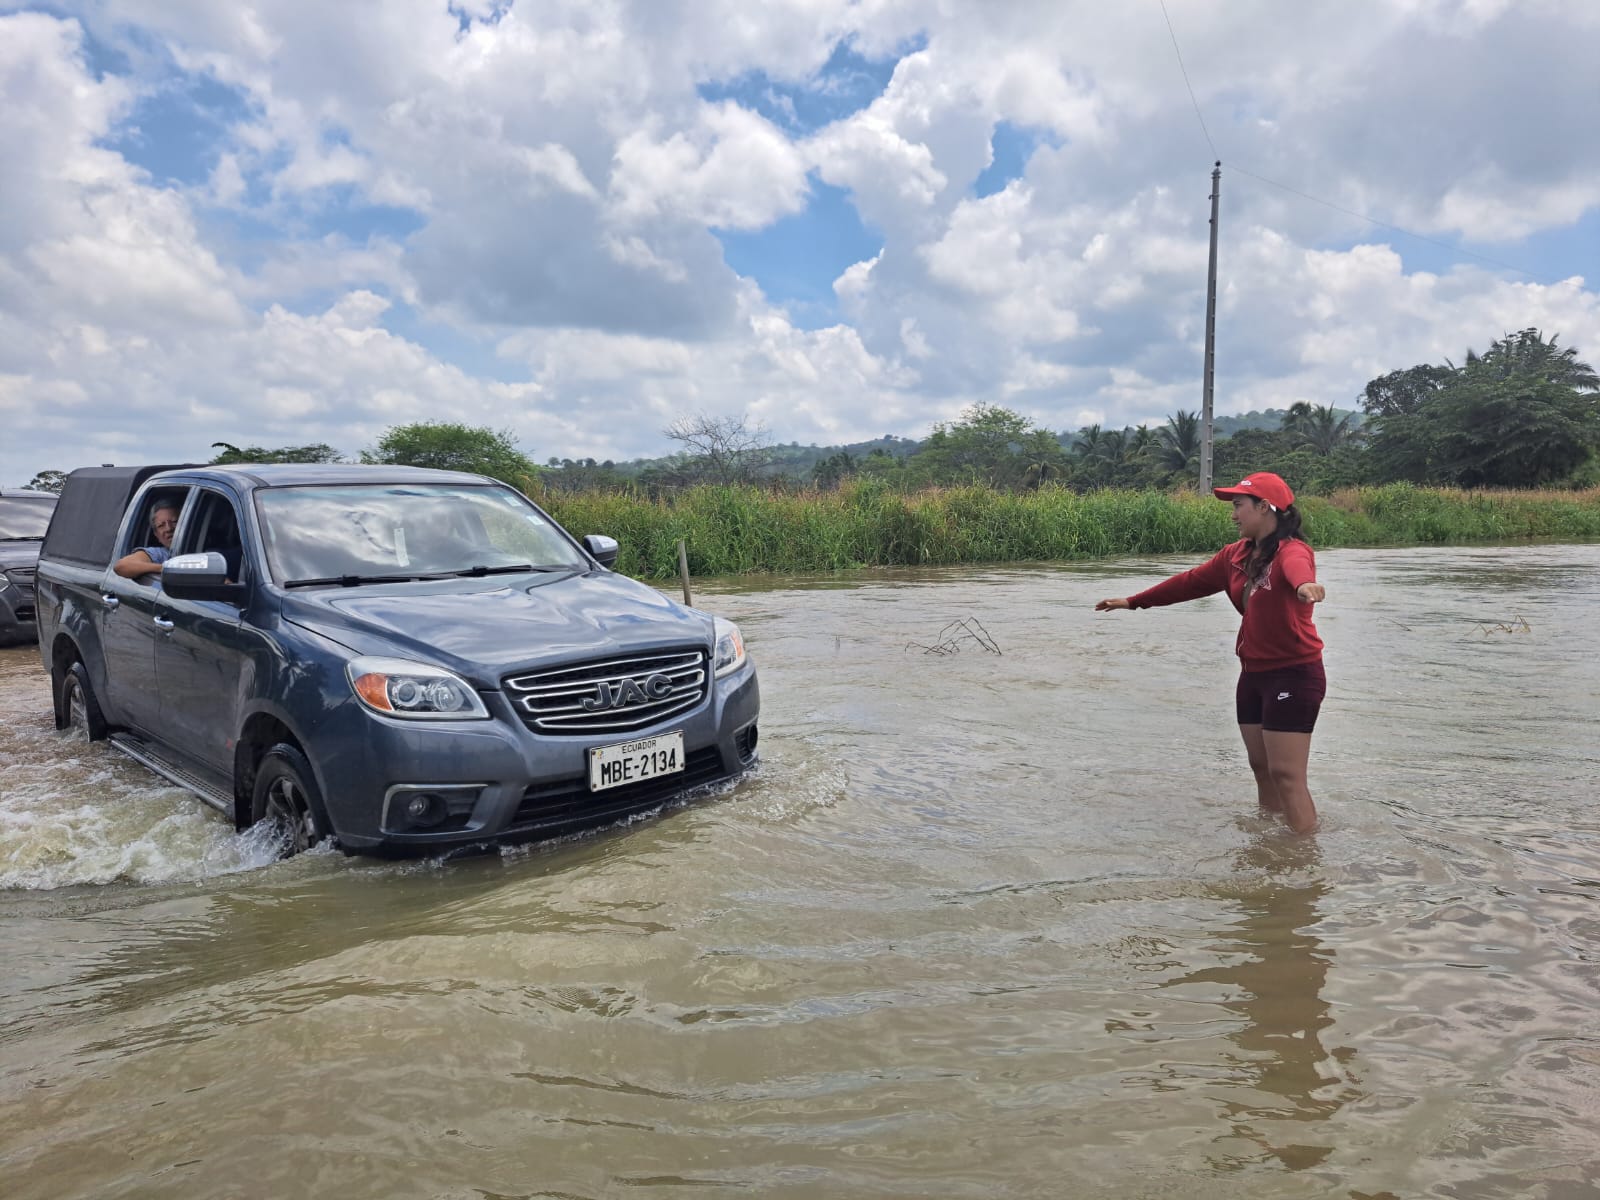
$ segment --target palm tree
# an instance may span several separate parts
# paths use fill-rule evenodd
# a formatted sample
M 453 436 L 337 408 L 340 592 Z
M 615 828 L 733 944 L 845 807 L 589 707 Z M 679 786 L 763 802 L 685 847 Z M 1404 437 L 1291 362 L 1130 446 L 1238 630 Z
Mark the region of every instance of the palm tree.
M 1094 457 L 1114 466 L 1123 462 L 1127 455 L 1127 436 L 1125 430 L 1108 430 L 1101 433 L 1097 450 Z
M 1031 457 L 1023 473 L 1022 482 L 1025 488 L 1036 489 L 1052 478 L 1060 479 L 1065 475 L 1066 467 L 1053 457 Z
M 1312 418 L 1313 407 L 1308 401 L 1298 401 L 1290 405 L 1281 422 L 1280 427 L 1283 431 L 1300 434 L 1304 433 Z
M 1098 457 L 1100 444 L 1103 435 L 1100 424 L 1091 424 L 1080 429 L 1071 448 L 1072 453 L 1082 459 L 1091 460 Z
M 1168 419 L 1167 423 L 1156 431 L 1160 444 L 1159 458 L 1163 466 L 1174 471 L 1186 470 L 1199 459 L 1200 447 L 1200 417 L 1198 413 L 1180 410 Z
M 1600 377 L 1590 365 L 1578 360 L 1575 348 L 1557 349 L 1558 334 L 1545 341 L 1540 330 L 1527 328 L 1514 335 L 1508 334 L 1492 343 L 1482 356 L 1468 349 L 1464 370 L 1489 371 L 1501 379 L 1516 374 L 1531 374 L 1579 391 L 1600 390 Z
M 1128 445 L 1127 452 L 1129 459 L 1147 458 L 1155 453 L 1159 445 L 1159 440 L 1155 431 L 1142 423 L 1134 431 L 1133 436 Z
M 1295 408 L 1304 407 L 1307 411 L 1292 428 L 1302 442 L 1310 447 L 1319 455 L 1326 456 L 1342 446 L 1355 444 L 1364 436 L 1364 431 L 1355 424 L 1357 414 L 1349 413 L 1341 418 L 1333 406 L 1296 405 Z M 1287 418 L 1284 427 L 1290 428 Z

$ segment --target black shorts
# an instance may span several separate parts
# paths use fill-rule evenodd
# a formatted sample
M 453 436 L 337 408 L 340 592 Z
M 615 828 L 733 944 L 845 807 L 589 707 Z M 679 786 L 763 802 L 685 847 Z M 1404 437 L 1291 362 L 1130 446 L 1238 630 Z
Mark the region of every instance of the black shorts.
M 1313 731 L 1326 690 L 1326 678 L 1322 661 L 1318 660 L 1310 663 L 1259 672 L 1242 671 L 1236 689 L 1236 708 L 1238 723 L 1242 725 L 1260 725 L 1267 731 L 1309 733 Z

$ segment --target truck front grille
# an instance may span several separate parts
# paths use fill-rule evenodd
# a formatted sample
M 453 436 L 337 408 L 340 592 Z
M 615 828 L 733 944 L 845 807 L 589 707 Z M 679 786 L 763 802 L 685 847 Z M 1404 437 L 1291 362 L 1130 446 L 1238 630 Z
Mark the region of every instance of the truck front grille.
M 508 699 L 528 727 L 538 733 L 586 735 L 630 732 L 653 725 L 698 706 L 707 694 L 709 675 L 705 650 L 695 648 L 655 654 L 617 657 L 508 677 L 503 682 Z

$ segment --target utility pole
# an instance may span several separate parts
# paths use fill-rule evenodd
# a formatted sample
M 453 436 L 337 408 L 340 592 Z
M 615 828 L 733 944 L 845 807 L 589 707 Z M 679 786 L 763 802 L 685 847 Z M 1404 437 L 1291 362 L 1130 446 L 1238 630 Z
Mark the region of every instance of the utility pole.
M 1214 354 L 1218 233 L 1218 208 L 1220 189 L 1220 160 L 1217 160 L 1212 173 L 1210 228 L 1203 380 L 1200 471 L 1200 489 L 1202 495 L 1209 494 L 1213 487 L 1213 412 Z

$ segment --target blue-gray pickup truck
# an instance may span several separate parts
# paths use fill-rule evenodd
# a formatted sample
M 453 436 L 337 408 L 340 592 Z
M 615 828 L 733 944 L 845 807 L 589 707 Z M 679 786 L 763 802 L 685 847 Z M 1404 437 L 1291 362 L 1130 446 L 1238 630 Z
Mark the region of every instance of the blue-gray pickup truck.
M 241 829 L 268 821 L 289 854 L 331 837 L 347 852 L 426 853 L 556 836 L 652 810 L 685 790 L 732 778 L 753 764 L 758 744 L 759 683 L 737 627 L 612 571 L 618 544 L 598 534 L 576 540 L 522 494 L 489 478 L 444 471 L 367 465 L 264 465 L 172 468 L 87 468 L 70 474 L 44 539 L 36 579 L 39 652 L 52 676 L 56 726 L 92 740 L 110 737 L 117 747 L 221 810 Z

